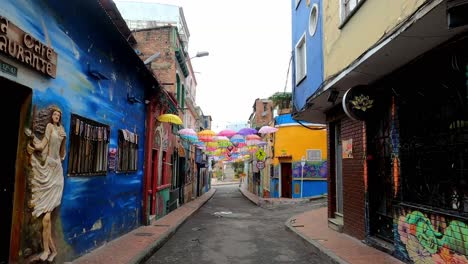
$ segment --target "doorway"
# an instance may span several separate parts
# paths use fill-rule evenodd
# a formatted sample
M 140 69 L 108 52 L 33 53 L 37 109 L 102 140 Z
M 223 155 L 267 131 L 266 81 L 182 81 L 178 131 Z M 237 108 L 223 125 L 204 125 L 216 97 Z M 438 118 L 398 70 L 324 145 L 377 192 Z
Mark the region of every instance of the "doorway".
M 281 163 L 281 197 L 288 198 L 292 198 L 292 164 L 290 163 Z
M 367 139 L 368 153 L 371 158 L 367 160 L 368 170 L 368 188 L 370 235 L 391 243 L 393 242 L 393 202 L 392 161 L 391 132 L 392 124 L 391 107 L 389 102 L 382 102 L 382 110 L 380 116 L 370 122 L 366 122 L 367 132 Z M 384 110 L 384 105 L 387 106 Z
M 343 217 L 343 184 L 342 161 L 342 151 L 341 128 L 341 122 L 337 122 L 335 125 L 335 159 L 336 163 L 335 168 L 336 168 L 335 172 L 336 186 L 336 206 L 335 217 Z
M 150 195 L 150 219 L 153 219 L 156 213 L 156 197 L 157 193 L 158 173 L 158 165 L 159 167 L 158 158 L 158 150 L 153 149 L 152 152 L 152 171 L 150 183 L 150 187 L 152 191 Z
M 17 254 L 20 240 L 19 234 L 21 225 L 25 193 L 26 180 L 21 171 L 15 170 L 24 166 L 16 164 L 23 159 L 17 155 L 24 152 L 18 150 L 19 145 L 24 139 L 24 122 L 30 107 L 32 90 L 28 88 L 17 84 L 6 79 L 0 78 L 0 86 L 4 91 L 8 90 L 10 95 L 8 99 L 10 104 L 2 103 L 2 113 L 7 113 L 5 122 L 9 129 L 4 129 L 5 136 L 4 147 L 4 152 L 6 157 L 4 160 L 4 172 L 0 180 L 0 199 L 4 207 L 5 216 L 0 218 L 0 244 L 5 246 L 0 247 L 0 263 L 10 263 L 10 252 Z M 14 211 L 20 212 L 14 216 Z M 16 193 L 15 188 L 19 188 Z

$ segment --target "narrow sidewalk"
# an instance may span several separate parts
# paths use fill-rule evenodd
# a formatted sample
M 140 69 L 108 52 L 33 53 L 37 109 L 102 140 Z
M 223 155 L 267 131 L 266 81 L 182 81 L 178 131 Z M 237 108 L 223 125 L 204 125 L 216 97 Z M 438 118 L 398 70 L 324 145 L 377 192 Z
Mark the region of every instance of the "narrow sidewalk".
M 157 251 L 177 230 L 185 221 L 211 198 L 216 192 L 216 188 L 211 188 L 211 190 L 194 200 L 187 203 L 147 226 L 142 226 L 116 239 L 73 261 L 74 264 L 92 264 L 111 263 L 115 264 L 140 263 L 144 261 Z
M 404 263 L 388 254 L 371 247 L 352 237 L 345 234 L 334 231 L 328 227 L 327 206 L 322 208 L 311 210 L 294 216 L 286 221 L 285 226 L 291 231 L 299 236 L 308 243 L 320 259 L 320 263 L 337 263 L 342 264 L 346 263 L 359 264 L 377 263 L 392 264 L 397 264 Z M 321 198 L 326 196 L 298 199 L 274 198 L 261 198 L 247 190 L 245 185 L 238 188 L 242 194 L 253 203 L 261 207 L 265 207 L 269 204 L 290 204 L 309 201 L 313 199 Z
M 371 247 L 352 237 L 345 234 L 334 231 L 328 227 L 327 211 L 326 207 L 305 212 L 301 214 L 291 217 L 285 224 L 287 228 L 312 245 L 316 252 L 324 263 L 351 263 L 355 264 L 380 263 L 404 263 L 390 255 Z

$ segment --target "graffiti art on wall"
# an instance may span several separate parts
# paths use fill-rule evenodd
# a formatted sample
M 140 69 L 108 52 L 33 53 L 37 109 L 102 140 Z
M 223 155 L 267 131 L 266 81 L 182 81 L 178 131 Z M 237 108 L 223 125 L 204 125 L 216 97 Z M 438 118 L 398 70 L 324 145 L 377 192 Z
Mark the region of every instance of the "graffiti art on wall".
M 306 178 L 326 178 L 328 174 L 327 161 L 323 161 L 313 162 L 307 161 L 304 166 L 303 171 L 303 177 Z M 293 171 L 292 173 L 294 178 L 300 178 L 302 173 L 301 168 L 301 163 L 299 162 L 294 162 L 293 165 Z
M 61 122 L 62 110 L 55 106 L 49 106 L 48 108 L 40 110 L 39 112 L 33 111 L 33 127 L 25 132 L 31 139 L 27 147 L 27 151 L 30 155 L 30 160 L 31 171 L 30 180 L 31 198 L 29 204 L 32 209 L 32 214 L 34 218 L 42 218 L 42 252 L 33 257 L 45 261 L 52 262 L 57 254 L 57 249 L 53 237 L 51 215 L 55 208 L 61 204 L 64 182 L 62 162 L 65 158 L 66 135 L 65 130 Z
M 406 211 L 402 208 L 396 226 L 395 238 L 396 252 L 400 258 L 417 263 L 468 263 L 468 225 L 464 222 L 435 214 L 424 214 L 420 211 Z

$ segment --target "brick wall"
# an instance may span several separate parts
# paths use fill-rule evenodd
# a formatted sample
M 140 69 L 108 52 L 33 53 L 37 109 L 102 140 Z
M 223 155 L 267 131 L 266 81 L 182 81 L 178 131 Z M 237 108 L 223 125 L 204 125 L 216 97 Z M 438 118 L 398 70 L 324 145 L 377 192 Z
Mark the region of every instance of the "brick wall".
M 328 122 L 327 127 L 327 151 L 328 155 L 327 160 L 327 168 L 329 173 L 328 178 L 328 218 L 334 218 L 334 214 L 336 210 L 336 188 L 335 183 L 336 185 L 335 168 L 335 125 Z
M 348 234 L 359 239 L 365 239 L 365 200 L 364 177 L 364 167 L 365 155 L 363 145 L 366 142 L 363 142 L 363 123 L 360 121 L 354 121 L 348 118 L 344 118 L 341 122 L 341 139 L 343 140 L 352 139 L 353 146 L 352 149 L 353 158 L 343 159 L 343 204 L 344 226 L 343 231 Z
M 273 118 L 272 105 L 273 107 L 272 101 L 268 100 L 267 103 L 267 113 L 264 117 L 262 114 L 264 111 L 264 103 L 263 99 L 258 99 L 255 101 L 256 121 L 256 127 L 262 127 L 262 126 L 270 124 L 272 122 Z
M 155 53 L 160 52 L 160 57 L 154 60 L 151 64 L 151 68 L 154 74 L 163 85 L 166 90 L 172 93 L 176 94 L 176 74 L 177 66 L 175 58 L 175 52 L 174 47 L 175 47 L 173 34 L 174 30 L 172 27 L 161 27 L 163 28 L 158 28 L 139 31 L 133 33 L 137 43 L 134 48 L 139 50 L 142 54 L 140 56 L 143 61 Z M 182 84 L 184 78 L 183 74 L 179 74 Z

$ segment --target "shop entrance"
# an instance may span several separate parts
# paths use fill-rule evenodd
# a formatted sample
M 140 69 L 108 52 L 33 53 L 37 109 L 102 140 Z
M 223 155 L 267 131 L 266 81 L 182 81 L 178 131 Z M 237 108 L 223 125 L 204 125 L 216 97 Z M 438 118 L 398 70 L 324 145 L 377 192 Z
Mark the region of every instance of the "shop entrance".
M 281 163 L 281 197 L 286 198 L 292 198 L 292 164 L 290 163 Z
M 3 132 L 5 137 L 4 143 L 4 154 L 6 157 L 3 163 L 4 172 L 0 180 L 0 199 L 4 207 L 3 212 L 6 214 L 0 218 L 0 244 L 5 246 L 0 247 L 0 263 L 9 263 L 9 252 L 18 252 L 19 238 L 19 234 L 12 235 L 12 223 L 19 227 L 22 219 L 22 215 L 13 215 L 15 198 L 16 198 L 17 208 L 15 211 L 22 213 L 25 189 L 21 189 L 15 197 L 15 188 L 23 188 L 25 185 L 25 180 L 22 172 L 16 170 L 16 168 L 23 168 L 22 164 L 16 164 L 21 161 L 20 156 L 23 152 L 17 149 L 21 138 L 24 138 L 24 129 L 23 125 L 31 102 L 31 95 L 32 91 L 30 89 L 0 77 L 0 85 L 3 91 L 9 91 L 8 99 L 9 103 L 2 103 L 2 112 L 6 118 L 4 121 L 5 128 Z M 18 183 L 22 186 L 14 186 Z M 14 241 L 9 240 L 11 236 Z

